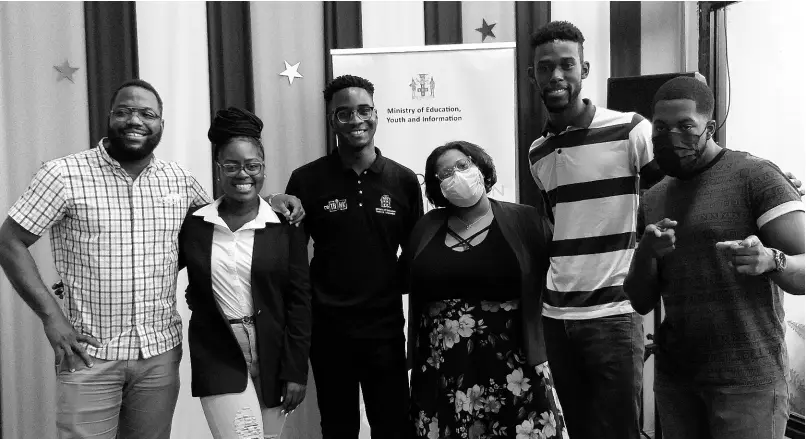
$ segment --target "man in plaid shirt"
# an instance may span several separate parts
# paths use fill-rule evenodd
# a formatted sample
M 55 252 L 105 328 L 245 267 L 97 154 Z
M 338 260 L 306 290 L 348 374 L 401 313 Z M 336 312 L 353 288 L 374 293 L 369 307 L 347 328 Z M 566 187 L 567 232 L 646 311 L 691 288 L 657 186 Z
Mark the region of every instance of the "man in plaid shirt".
M 57 422 L 60 438 L 111 436 L 142 439 L 169 438 L 173 413 L 178 395 L 182 329 L 176 306 L 176 281 L 178 269 L 177 237 L 188 208 L 209 203 L 211 199 L 191 174 L 177 164 L 157 159 L 153 154 L 163 132 L 162 101 L 155 89 L 143 80 L 131 80 L 122 85 L 114 92 L 106 137 L 95 148 L 44 163 L 21 198 L 12 207 L 0 230 L 0 263 L 13 286 L 44 323 L 45 333 L 55 352 L 60 393 Z M 43 282 L 28 248 L 49 229 L 56 268 L 64 283 L 65 313 Z M 282 212 L 288 198 L 276 197 Z

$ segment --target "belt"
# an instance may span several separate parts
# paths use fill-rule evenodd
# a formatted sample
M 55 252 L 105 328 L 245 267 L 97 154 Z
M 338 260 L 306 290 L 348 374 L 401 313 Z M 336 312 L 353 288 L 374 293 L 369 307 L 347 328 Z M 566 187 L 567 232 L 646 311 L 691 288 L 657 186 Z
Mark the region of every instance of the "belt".
M 245 316 L 245 317 L 234 319 L 230 319 L 229 318 L 228 323 L 233 324 L 254 324 L 255 318 L 254 320 L 254 316 Z

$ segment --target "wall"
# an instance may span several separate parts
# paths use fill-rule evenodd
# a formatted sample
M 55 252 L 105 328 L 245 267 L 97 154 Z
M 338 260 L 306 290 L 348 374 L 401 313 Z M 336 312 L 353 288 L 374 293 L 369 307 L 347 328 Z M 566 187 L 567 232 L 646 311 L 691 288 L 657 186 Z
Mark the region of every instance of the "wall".
M 680 40 L 679 36 L 681 29 L 682 11 L 681 2 L 642 2 L 641 7 L 641 74 L 656 74 L 683 71 L 684 62 L 681 58 L 683 52 L 680 47 Z
M 164 160 L 177 162 L 190 171 L 208 193 L 212 193 L 211 146 L 205 134 L 210 115 L 206 14 L 205 4 L 201 2 L 144 2 L 136 1 L 137 27 L 140 77 L 150 82 L 160 94 L 164 104 L 163 114 L 165 122 L 164 133 L 161 142 L 154 154 Z M 181 385 L 171 437 L 175 439 L 185 438 L 204 439 L 212 437 L 198 399 L 191 396 L 190 387 L 190 358 L 187 340 L 187 329 L 190 313 L 184 298 L 187 281 L 186 273 L 181 271 L 177 280 L 177 307 L 183 322 L 183 357 L 180 365 Z
M 79 2 L 55 3 L 33 2 L 0 2 L 0 213 L 3 221 L 10 207 L 24 191 L 43 162 L 87 149 L 90 145 L 83 4 Z M 0 376 L 3 404 L 0 437 L 13 438 L 56 438 L 56 419 L 55 406 L 57 398 L 53 351 L 45 335 L 41 321 L 22 300 L 0 269 Z M 51 253 L 48 233 L 29 249 L 39 268 L 43 281 L 49 286 L 58 279 Z M 65 60 L 78 69 L 72 76 L 72 81 L 60 77 L 53 66 L 61 65 Z
M 610 7 L 609 2 L 586 1 L 552 1 L 551 6 L 551 20 L 564 20 L 569 21 L 577 26 L 585 37 L 583 58 L 590 63 L 590 72 L 588 78 L 583 81 L 581 95 L 592 100 L 594 104 L 605 105 L 607 94 L 607 79 L 610 74 Z
M 726 7 L 727 44 L 730 78 L 729 96 L 731 103 L 725 129 L 728 148 L 742 150 L 772 161 L 787 171 L 793 172 L 803 180 L 806 175 L 806 131 L 802 128 L 806 112 L 802 103 L 806 95 L 806 88 L 801 81 L 786 79 L 780 73 L 787 74 L 793 65 L 793 55 L 802 52 L 802 25 L 806 19 L 806 6 L 801 2 L 787 4 L 786 8 L 772 8 L 765 4 L 754 2 L 743 2 Z M 790 362 L 791 386 L 791 411 L 804 415 L 804 297 L 785 294 L 784 299 L 786 339 Z
M 365 1 L 361 3 L 362 13 L 362 26 L 363 48 L 393 47 L 423 46 L 425 42 L 424 23 L 424 5 L 422 1 L 391 1 L 387 2 Z

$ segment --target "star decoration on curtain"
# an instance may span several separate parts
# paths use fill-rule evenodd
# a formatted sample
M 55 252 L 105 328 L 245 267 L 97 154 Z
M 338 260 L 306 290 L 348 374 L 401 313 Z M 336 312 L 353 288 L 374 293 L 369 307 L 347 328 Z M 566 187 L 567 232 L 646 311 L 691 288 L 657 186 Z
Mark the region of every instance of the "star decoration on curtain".
M 55 70 L 57 70 L 59 74 L 57 80 L 58 82 L 62 79 L 67 79 L 74 84 L 73 75 L 78 69 L 69 65 L 69 61 L 66 59 L 62 64 L 57 66 L 53 66 Z
M 297 63 L 292 66 L 286 61 L 284 61 L 285 65 L 285 70 L 278 75 L 282 76 L 286 76 L 289 82 L 289 86 L 293 84 L 294 78 L 304 78 L 298 71 L 299 66 L 300 62 Z
M 481 34 L 483 43 L 488 36 L 496 39 L 496 37 L 492 30 L 497 23 L 489 24 L 483 19 L 482 27 L 474 29 Z

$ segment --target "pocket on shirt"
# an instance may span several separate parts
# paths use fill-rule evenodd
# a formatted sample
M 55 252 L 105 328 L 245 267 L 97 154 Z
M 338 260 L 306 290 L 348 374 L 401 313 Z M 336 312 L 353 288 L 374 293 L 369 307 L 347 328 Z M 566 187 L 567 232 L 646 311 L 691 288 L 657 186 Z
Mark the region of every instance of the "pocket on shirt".
M 155 222 L 156 230 L 163 231 L 167 234 L 177 236 L 188 210 L 186 206 L 179 204 L 181 205 L 158 205 L 153 208 L 153 218 Z
M 118 219 L 113 216 L 111 211 L 92 204 L 89 199 L 85 202 L 78 202 L 72 210 L 70 215 L 70 219 L 79 223 L 82 234 L 82 240 L 96 240 L 101 232 L 108 229 L 108 221 Z

